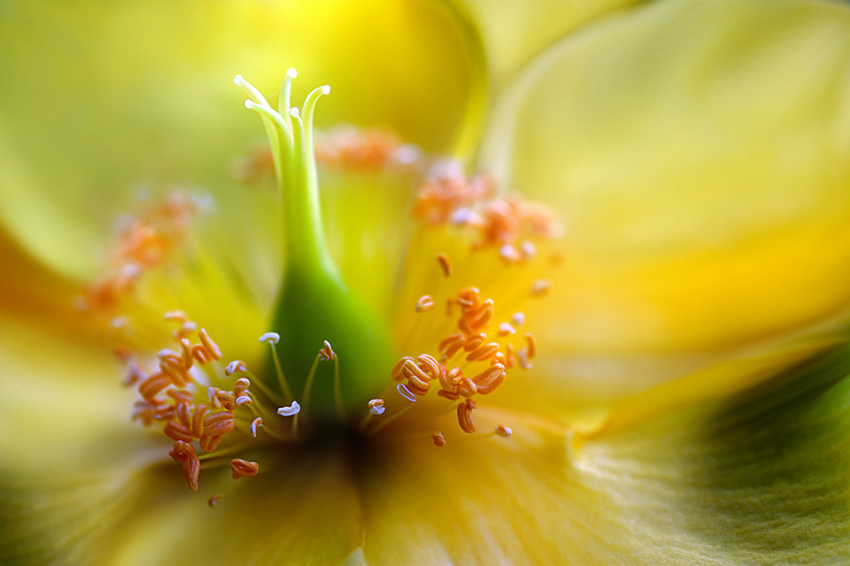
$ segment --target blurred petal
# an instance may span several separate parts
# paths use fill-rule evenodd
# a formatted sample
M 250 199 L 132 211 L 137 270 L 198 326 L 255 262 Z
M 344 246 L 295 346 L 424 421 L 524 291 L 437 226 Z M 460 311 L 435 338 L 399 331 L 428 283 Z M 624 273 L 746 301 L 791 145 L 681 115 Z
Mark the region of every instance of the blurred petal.
M 567 2 L 560 0 L 537 0 L 522 2 L 507 0 L 460 0 L 459 4 L 465 6 L 482 35 L 492 82 L 497 90 L 526 62 L 548 45 L 586 23 L 619 7 L 633 3 L 637 0 L 600 0 L 576 2 Z
M 847 347 L 798 368 L 779 379 L 742 393 L 729 400 L 684 407 L 660 418 L 642 421 L 592 439 L 573 440 L 556 426 L 504 414 L 515 431 L 511 440 L 450 438 L 445 449 L 411 443 L 392 448 L 391 457 L 378 461 L 365 477 L 363 505 L 366 518 L 365 558 L 372 563 L 464 563 L 694 564 L 709 557 L 713 564 L 821 563 L 848 558 L 846 539 L 850 525 L 850 481 L 847 477 L 850 385 Z
M 508 185 L 557 206 L 566 224 L 565 276 L 556 285 L 561 306 L 542 340 L 565 351 L 602 356 L 716 352 L 792 332 L 846 311 L 850 297 L 850 197 L 850 98 L 847 79 L 850 48 L 850 11 L 845 5 L 813 2 L 722 1 L 709 3 L 663 2 L 645 4 L 589 26 L 552 46 L 519 77 L 496 115 L 486 162 Z
M 80 6 L 38 3 L 4 3 L 0 20 L 0 61 L 8 87 L 0 93 L 0 186 L 0 221 L 41 258 L 76 277 L 92 271 L 103 230 L 134 189 L 185 181 L 217 188 L 227 181 L 230 161 L 252 140 L 258 139 L 256 118 L 241 107 L 241 94 L 230 80 L 242 72 L 267 94 L 277 93 L 282 72 L 291 64 L 305 71 L 295 84 L 294 103 L 317 84 L 331 83 L 335 95 L 322 103 L 320 124 L 348 121 L 386 126 L 428 148 L 447 151 L 463 142 L 465 126 L 474 129 L 483 94 L 483 68 L 477 40 L 453 10 L 429 2 L 252 2 L 137 2 Z
M 0 486 L 0 561 L 7 563 L 161 564 L 178 560 L 187 563 L 340 563 L 363 542 L 357 498 L 347 466 L 339 456 L 289 453 L 281 460 L 271 450 L 256 457 L 266 473 L 234 483 L 225 457 L 221 468 L 203 468 L 200 494 L 189 491 L 177 466 L 164 456 L 164 437 L 142 431 L 130 422 L 128 410 L 130 391 L 122 393 L 114 376 L 115 362 L 99 354 L 90 346 L 66 335 L 62 341 L 40 328 L 6 323 L 0 326 L 0 359 L 14 389 L 0 397 Z M 215 493 L 225 494 L 214 509 L 208 508 L 206 500 Z

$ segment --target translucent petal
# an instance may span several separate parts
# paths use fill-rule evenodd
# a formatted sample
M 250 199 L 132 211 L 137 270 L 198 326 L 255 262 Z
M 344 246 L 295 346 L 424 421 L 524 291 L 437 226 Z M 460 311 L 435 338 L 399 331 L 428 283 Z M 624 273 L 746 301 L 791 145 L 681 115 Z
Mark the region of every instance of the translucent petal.
M 262 475 L 233 482 L 226 457 L 218 465 L 202 468 L 200 493 L 189 491 L 178 466 L 165 456 L 169 443 L 160 435 L 147 433 L 129 421 L 127 395 L 123 395 L 114 376 L 115 361 L 100 356 L 92 346 L 69 337 L 52 343 L 50 332 L 18 324 L 0 325 L 0 351 L 7 393 L 0 401 L 0 487 L 0 562 L 19 563 L 160 564 L 179 559 L 191 563 L 340 563 L 362 544 L 362 528 L 356 493 L 344 460 L 333 454 L 289 454 L 283 459 L 271 451 L 243 455 L 261 463 Z M 214 494 L 224 494 L 213 510 L 208 507 L 207 499 Z
M 551 46 L 518 77 L 495 117 L 484 162 L 511 186 L 558 207 L 566 223 L 565 276 L 556 282 L 561 307 L 543 339 L 563 351 L 602 357 L 718 352 L 804 328 L 845 311 L 850 303 L 850 200 L 847 196 L 850 155 L 850 99 L 847 82 L 850 47 L 850 11 L 840 3 L 724 1 L 708 3 L 666 2 L 646 4 L 592 24 Z
M 369 563 L 452 563 L 475 564 L 511 563 L 652 564 L 731 564 L 820 563 L 848 558 L 847 538 L 850 533 L 850 485 L 846 475 L 850 395 L 846 347 L 728 400 L 682 406 L 667 415 L 609 430 L 601 436 L 581 440 L 540 421 L 504 414 L 513 429 L 513 439 L 470 440 L 460 433 L 450 436 L 444 449 L 412 443 L 392 447 L 392 456 L 380 461 L 364 476 L 363 499 L 367 535 L 364 550 Z
M 568 2 L 557 0 L 535 0 L 528 2 L 481 0 L 461 0 L 460 4 L 466 7 L 483 39 L 492 81 L 497 90 L 530 59 L 546 46 L 590 21 L 606 14 L 621 6 L 632 4 L 635 0 L 601 0 L 577 2 Z
M 385 126 L 432 149 L 448 150 L 463 142 L 465 124 L 474 128 L 482 90 L 480 52 L 455 12 L 426 2 L 366 2 L 343 3 L 191 2 L 176 7 L 169 3 L 137 2 L 68 7 L 57 4 L 18 4 L 5 6 L 0 24 L 0 59 L 7 87 L 0 95 L 0 185 L 0 222 L 41 257 L 72 275 L 84 275 L 92 269 L 103 229 L 135 190 L 177 183 L 220 187 L 228 181 L 230 160 L 258 137 L 256 119 L 241 107 L 241 94 L 230 80 L 239 72 L 250 78 L 266 93 L 276 93 L 284 70 L 291 65 L 303 70 L 295 86 L 294 101 L 319 84 L 332 84 L 334 92 L 319 116 L 320 125 L 344 121 Z

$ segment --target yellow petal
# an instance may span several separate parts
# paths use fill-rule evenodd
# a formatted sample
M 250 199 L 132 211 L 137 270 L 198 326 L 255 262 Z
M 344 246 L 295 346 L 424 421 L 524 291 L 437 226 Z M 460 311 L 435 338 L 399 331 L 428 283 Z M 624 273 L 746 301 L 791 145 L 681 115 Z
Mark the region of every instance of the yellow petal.
M 460 0 L 460 4 L 468 10 L 483 39 L 493 86 L 498 90 L 526 62 L 549 44 L 594 19 L 613 11 L 618 7 L 630 4 L 635 0 L 600 0 L 577 2 L 565 2 L 557 0 L 535 0 L 528 2 L 514 2 L 510 0 Z
M 455 12 L 429 2 L 353 2 L 269 3 L 255 0 L 247 2 L 193 2 L 176 6 L 166 2 L 135 2 L 85 7 L 26 4 L 6 7 L 0 26 L 0 61 L 8 86 L 0 94 L 0 186 L 0 221 L 40 257 L 73 276 L 85 275 L 93 268 L 100 240 L 116 213 L 127 209 L 128 198 L 135 190 L 177 183 L 216 187 L 228 186 L 230 160 L 249 147 L 249 140 L 259 140 L 255 118 L 241 106 L 242 96 L 231 80 L 239 72 L 253 80 L 265 92 L 276 93 L 287 66 L 301 67 L 294 101 L 319 84 L 332 84 L 334 96 L 321 104 L 320 125 L 344 121 L 386 126 L 430 149 L 448 150 L 463 141 L 466 124 L 474 130 L 482 91 L 480 52 Z
M 365 557 L 370 563 L 467 564 L 522 563 L 545 564 L 694 564 L 709 558 L 716 564 L 824 563 L 848 558 L 847 538 L 850 527 L 850 487 L 846 475 L 849 421 L 846 410 L 850 392 L 847 364 L 848 349 L 844 347 L 779 378 L 725 400 L 688 405 L 660 417 L 640 422 L 596 438 L 576 441 L 553 426 L 516 415 L 500 414 L 513 428 L 513 439 L 472 440 L 460 433 L 446 435 L 449 444 L 443 448 L 412 442 L 393 444 L 362 477 L 366 533 Z
M 561 308 L 544 337 L 554 348 L 598 356 L 717 352 L 804 328 L 846 310 L 850 301 L 850 201 L 847 197 L 850 156 L 850 100 L 845 79 L 850 51 L 850 10 L 840 3 L 723 1 L 709 3 L 665 2 L 647 4 L 593 24 L 550 47 L 519 77 L 497 113 L 486 161 L 509 185 L 558 207 L 566 224 L 565 277 L 556 282 Z
M 4 322 L 0 329 L 0 360 L 5 394 L 0 399 L 0 530 L 0 562 L 9 563 L 164 564 L 178 559 L 190 563 L 247 563 L 340 564 L 362 544 L 362 527 L 355 489 L 344 459 L 337 454 L 288 453 L 282 458 L 273 451 L 246 455 L 260 463 L 263 474 L 233 482 L 226 457 L 222 466 L 202 468 L 200 493 L 189 491 L 179 467 L 165 456 L 170 443 L 160 435 L 148 433 L 129 421 L 129 393 L 121 390 L 116 377 L 117 363 L 70 336 L 61 341 L 41 328 Z M 214 494 L 225 494 L 213 509 L 208 508 L 207 499 Z

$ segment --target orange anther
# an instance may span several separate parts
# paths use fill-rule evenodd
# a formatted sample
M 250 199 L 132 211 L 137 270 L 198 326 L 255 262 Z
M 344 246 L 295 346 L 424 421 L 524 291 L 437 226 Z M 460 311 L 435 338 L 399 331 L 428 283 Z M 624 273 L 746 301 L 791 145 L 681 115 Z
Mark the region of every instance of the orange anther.
M 160 373 L 157 373 L 150 376 L 139 385 L 139 392 L 143 398 L 149 401 L 152 401 L 156 395 L 171 384 L 171 380 L 166 376 Z
M 399 381 L 403 380 L 404 376 L 402 371 L 404 367 L 408 362 L 412 362 L 414 361 L 412 357 L 402 357 L 396 364 L 391 371 L 391 376 L 394 380 Z
M 415 309 L 416 312 L 424 312 L 432 310 L 434 307 L 434 303 L 432 298 L 428 295 L 424 295 L 418 300 Z
M 504 366 L 500 364 L 496 364 L 491 366 L 473 379 L 478 389 L 478 393 L 485 395 L 490 393 L 498 387 L 505 379 L 507 374 Z
M 215 360 L 220 360 L 222 356 L 221 351 L 217 345 L 210 337 L 206 330 L 204 328 L 200 329 L 198 334 L 199 338 L 206 349 L 208 354 Z
M 464 334 L 452 334 L 441 341 L 438 347 L 438 351 L 442 352 L 451 346 L 464 340 Z
M 477 385 L 470 379 L 464 376 L 459 382 L 457 388 L 457 393 L 467 398 L 472 396 L 477 393 Z
M 483 333 L 479 333 L 467 337 L 463 344 L 464 351 L 470 352 L 478 348 L 486 339 L 487 335 Z
M 536 351 L 536 341 L 532 333 L 525 333 L 525 338 L 528 346 L 527 349 L 527 357 L 529 360 L 534 358 Z
M 231 461 L 232 479 L 238 479 L 242 477 L 249 477 L 257 475 L 259 468 L 258 463 L 244 460 L 242 459 L 234 459 Z
M 492 342 L 483 345 L 471 352 L 466 357 L 466 361 L 480 361 L 488 359 L 494 355 L 499 351 L 500 346 L 498 343 Z
M 439 432 L 435 432 L 434 434 L 433 432 L 432 438 L 434 445 L 438 447 L 444 447 L 446 444 L 446 440 L 443 435 Z
M 188 443 L 192 441 L 193 437 L 189 428 L 182 424 L 172 420 L 165 425 L 163 432 L 175 441 L 180 440 Z
M 476 406 L 475 402 L 470 399 L 466 399 L 465 402 L 459 404 L 457 408 L 458 421 L 461 428 L 464 432 L 471 433 L 477 432 L 472 417 L 472 413 Z
M 208 453 L 214 452 L 217 448 L 220 442 L 221 436 L 211 436 L 206 434 L 202 434 L 199 439 L 199 445 L 201 449 Z
M 183 472 L 189 486 L 194 491 L 198 491 L 199 485 L 200 461 L 192 445 L 184 441 L 178 440 L 175 441 L 172 449 L 168 454 L 176 461 L 182 464 Z
M 214 413 L 207 414 L 204 420 L 203 430 L 204 434 L 211 436 L 221 436 L 233 430 L 235 425 L 234 420 L 234 414 L 228 410 Z
M 448 257 L 445 254 L 441 253 L 437 255 L 437 260 L 442 270 L 444 275 L 447 279 L 451 274 L 451 264 Z
M 207 412 L 207 407 L 202 404 L 195 407 L 192 420 L 192 432 L 194 437 L 197 438 L 201 437 L 203 434 L 203 428 L 204 418 Z

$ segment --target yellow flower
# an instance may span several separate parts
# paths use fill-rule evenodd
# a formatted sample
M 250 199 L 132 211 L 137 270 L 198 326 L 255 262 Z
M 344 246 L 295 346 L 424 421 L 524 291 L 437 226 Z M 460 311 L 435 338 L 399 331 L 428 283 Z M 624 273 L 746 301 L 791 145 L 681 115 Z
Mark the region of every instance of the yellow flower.
M 71 38 L 11 33 L 37 24 L 26 6 L 4 7 L 4 58 L 19 89 L 2 93 L 2 248 L 0 354 L 5 378 L 0 404 L 0 557 L 4 563 L 310 563 L 314 564 L 827 562 L 848 559 L 848 350 L 846 330 L 850 252 L 846 81 L 850 14 L 843 4 L 730 0 L 710 3 L 658 2 L 604 14 L 610 3 L 582 9 L 564 6 L 519 13 L 472 1 L 462 9 L 415 3 L 382 4 L 384 24 L 364 30 L 373 13 L 349 5 L 327 15 L 328 36 L 298 28 L 311 8 L 214 4 L 201 23 L 136 5 L 73 15 L 79 26 L 60 27 Z M 322 87 L 291 112 L 288 75 L 274 105 L 240 76 L 235 81 L 267 128 L 271 154 L 235 142 L 260 125 L 221 90 L 236 61 L 248 78 L 282 71 L 260 39 L 242 46 L 241 26 L 269 39 L 288 34 L 292 62 L 335 76 L 327 107 L 330 118 L 390 126 L 425 150 L 376 130 L 338 129 L 312 134 L 312 118 Z M 108 245 L 96 227 L 122 200 L 103 189 L 175 174 L 210 186 L 211 199 L 192 189 L 161 191 L 137 200 Z M 43 79 L 44 53 L 90 64 L 103 77 L 92 114 L 69 119 L 56 83 L 88 94 L 92 81 Z M 473 176 L 437 154 L 469 152 L 482 115 L 483 52 L 494 99 Z M 228 20 L 209 57 L 192 43 L 220 20 Z M 106 265 L 70 313 L 71 299 L 98 256 Z M 94 136 L 112 120 L 138 128 L 135 135 Z M 116 51 L 72 39 L 93 32 Z M 52 102 L 16 110 L 45 91 Z M 60 7 L 40 15 L 67 22 Z M 162 42 L 145 36 L 165 24 Z M 200 129 L 210 119 L 226 128 Z

